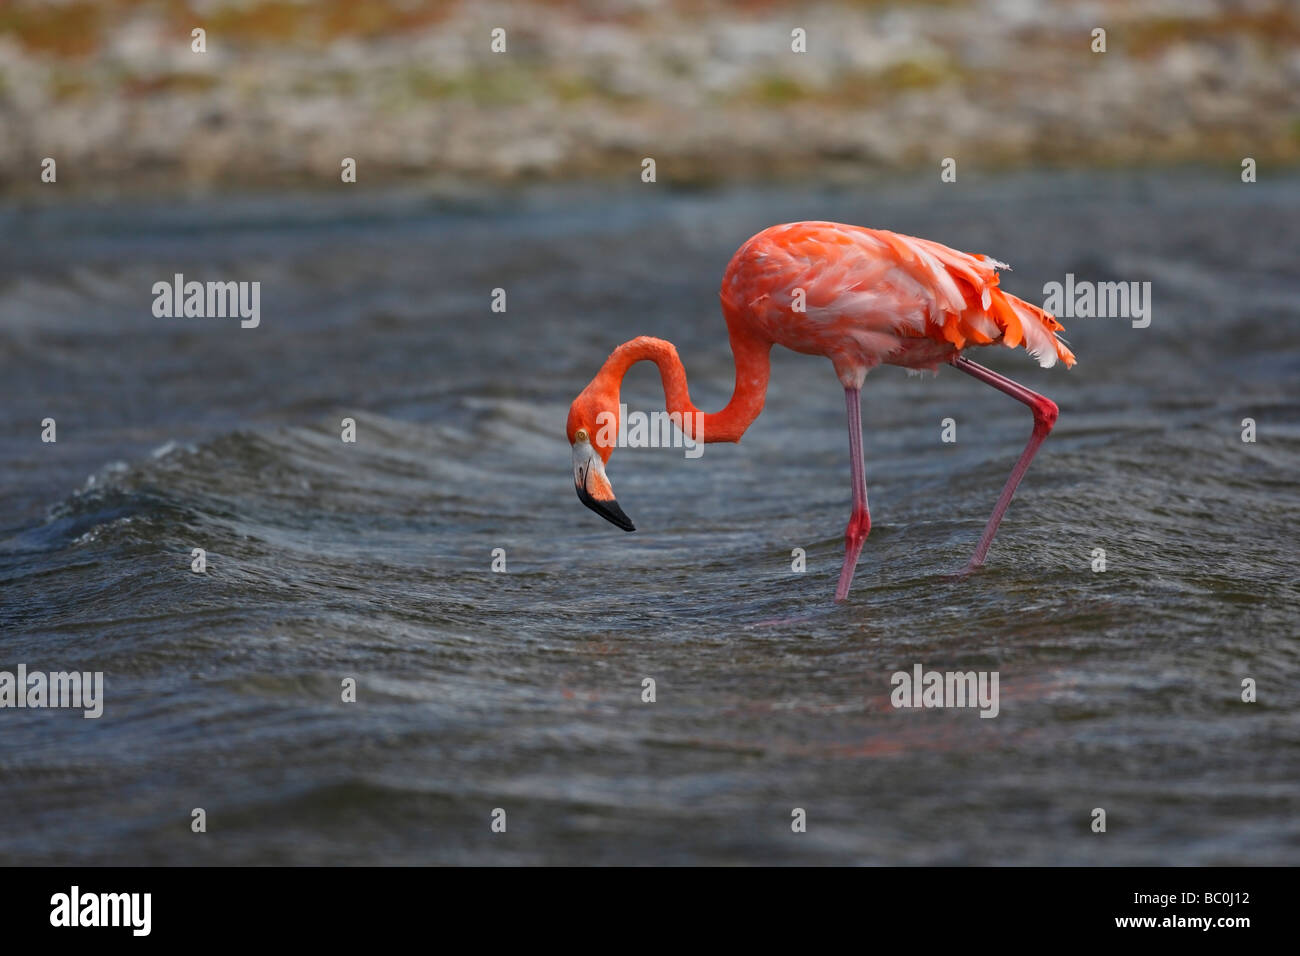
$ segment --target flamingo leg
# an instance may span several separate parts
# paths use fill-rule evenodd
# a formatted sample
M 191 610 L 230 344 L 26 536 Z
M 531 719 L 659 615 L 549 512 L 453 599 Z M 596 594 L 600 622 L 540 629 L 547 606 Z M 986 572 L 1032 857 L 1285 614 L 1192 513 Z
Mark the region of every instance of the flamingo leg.
M 994 387 L 1027 405 L 1033 413 L 1034 425 L 1029 441 L 1005 484 L 983 533 L 966 569 L 967 574 L 983 564 L 999 524 L 1036 452 L 1051 430 L 1058 417 L 1058 407 L 1053 401 L 1003 376 L 958 355 L 950 361 L 954 367 Z
M 843 601 L 847 597 L 862 548 L 871 526 L 866 489 L 860 407 L 860 388 L 845 387 L 845 391 L 853 488 L 853 511 L 845 533 L 846 547 L 844 561 L 835 596 L 837 602 Z

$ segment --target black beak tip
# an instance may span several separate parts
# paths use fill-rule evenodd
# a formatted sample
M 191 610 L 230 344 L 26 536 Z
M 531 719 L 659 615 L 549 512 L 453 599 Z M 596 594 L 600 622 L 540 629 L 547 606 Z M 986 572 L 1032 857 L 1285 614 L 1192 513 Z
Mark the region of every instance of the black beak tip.
M 627 532 L 632 532 L 637 529 L 615 500 L 601 501 L 593 498 L 581 487 L 577 487 L 577 495 L 584 505 L 599 515 Z

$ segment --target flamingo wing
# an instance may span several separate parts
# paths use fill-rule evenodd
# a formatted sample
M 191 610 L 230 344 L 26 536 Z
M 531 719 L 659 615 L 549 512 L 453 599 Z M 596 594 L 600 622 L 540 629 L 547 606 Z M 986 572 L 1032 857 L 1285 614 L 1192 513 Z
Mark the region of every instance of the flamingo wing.
M 827 222 L 801 222 L 772 227 L 752 238 L 735 256 L 724 280 L 721 297 L 730 310 L 744 312 L 774 341 L 803 352 L 829 355 L 836 363 L 926 365 L 943 352 L 998 342 L 1009 347 L 1022 346 L 1046 368 L 1059 359 L 1072 366 L 1075 357 L 1055 333 L 1064 329 L 1048 312 L 999 289 L 998 269 L 1008 266 L 987 256 L 968 254 L 931 241 L 886 231 Z M 914 348 L 918 339 L 930 340 L 940 349 L 927 351 Z

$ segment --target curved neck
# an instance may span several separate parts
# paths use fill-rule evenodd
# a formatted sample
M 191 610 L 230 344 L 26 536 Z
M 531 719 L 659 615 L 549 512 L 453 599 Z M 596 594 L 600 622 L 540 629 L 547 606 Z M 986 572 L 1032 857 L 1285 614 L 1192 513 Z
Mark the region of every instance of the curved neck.
M 664 389 L 667 412 L 680 415 L 680 427 L 691 438 L 705 442 L 737 442 L 763 409 L 770 371 L 770 345 L 732 329 L 730 339 L 735 365 L 735 382 L 732 395 L 726 406 L 718 413 L 702 413 L 690 400 L 685 370 L 673 344 L 665 340 L 642 336 L 619 345 L 605 362 L 598 377 L 611 382 L 616 396 L 626 371 L 635 363 L 645 360 L 654 362 L 660 371 Z M 696 432 L 697 424 L 702 426 L 702 435 Z

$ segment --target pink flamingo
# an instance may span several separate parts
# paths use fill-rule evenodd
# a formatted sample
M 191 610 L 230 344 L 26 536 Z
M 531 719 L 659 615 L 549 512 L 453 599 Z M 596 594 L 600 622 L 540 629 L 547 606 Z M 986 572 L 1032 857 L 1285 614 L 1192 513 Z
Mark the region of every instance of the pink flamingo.
M 649 359 L 660 368 L 668 412 L 693 441 L 737 442 L 763 409 L 770 370 L 770 350 L 774 344 L 830 359 L 846 394 L 854 508 L 846 530 L 846 550 L 835 598 L 845 600 L 870 526 L 861 435 L 860 390 L 867 372 L 881 363 L 932 371 L 945 362 L 1026 404 L 1033 412 L 1034 428 L 1002 491 L 965 572 L 983 564 L 996 530 L 1027 468 L 1058 417 L 1058 406 L 1053 401 L 964 357 L 965 348 L 1000 343 L 1011 348 L 1021 345 L 1046 368 L 1060 360 L 1071 367 L 1076 359 L 1055 333 L 1063 328 L 1049 313 L 1000 290 L 997 270 L 1008 266 L 986 256 L 966 254 L 932 241 L 849 225 L 815 221 L 772 226 L 751 238 L 734 255 L 723 278 L 720 295 L 736 369 L 733 395 L 720 413 L 702 414 L 690 401 L 685 370 L 671 342 L 642 335 L 617 347 L 570 407 L 567 423 L 577 495 L 585 505 L 626 531 L 636 530 L 616 500 L 604 468 L 616 443 L 620 387 L 626 371 L 636 362 Z

